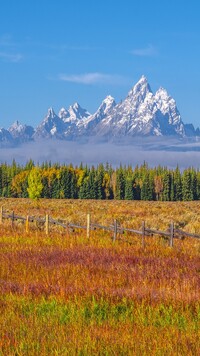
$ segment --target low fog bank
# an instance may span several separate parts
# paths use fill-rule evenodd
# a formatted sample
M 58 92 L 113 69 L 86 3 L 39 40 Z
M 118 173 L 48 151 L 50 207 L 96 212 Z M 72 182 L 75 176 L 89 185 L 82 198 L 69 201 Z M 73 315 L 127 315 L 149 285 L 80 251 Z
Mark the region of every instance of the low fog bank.
M 103 143 L 94 144 L 88 143 L 82 143 L 51 140 L 47 141 L 28 143 L 15 148 L 0 148 L 0 161 L 10 163 L 11 163 L 14 158 L 18 164 L 24 164 L 30 159 L 34 160 L 35 163 L 40 163 L 47 161 L 55 162 L 78 165 L 82 162 L 83 164 L 94 165 L 107 162 L 111 164 L 115 167 L 120 164 L 129 164 L 133 166 L 142 164 L 145 160 L 150 166 L 156 166 L 159 164 L 174 168 L 178 164 L 180 168 L 185 168 L 191 166 L 198 168 L 200 164 L 200 143 L 196 142 L 177 142 L 174 140 L 169 140 L 164 142 L 160 139 L 155 140 L 151 139 L 145 140 L 142 138 L 136 140 L 133 144 L 117 143 L 119 144 Z

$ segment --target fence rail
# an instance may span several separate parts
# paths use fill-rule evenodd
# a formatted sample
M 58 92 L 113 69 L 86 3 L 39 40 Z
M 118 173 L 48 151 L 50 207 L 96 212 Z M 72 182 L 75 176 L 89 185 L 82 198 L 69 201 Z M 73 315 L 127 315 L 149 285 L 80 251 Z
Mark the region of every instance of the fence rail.
M 105 231 L 109 231 L 113 233 L 112 239 L 114 243 L 117 240 L 123 240 L 124 242 L 133 243 L 126 238 L 122 237 L 125 233 L 137 235 L 141 236 L 141 242 L 143 247 L 145 247 L 145 237 L 150 236 L 158 235 L 162 237 L 167 238 L 169 242 L 169 246 L 173 247 L 174 243 L 174 239 L 183 239 L 187 237 L 191 238 L 200 239 L 200 235 L 187 232 L 180 229 L 175 229 L 173 221 L 167 231 L 164 231 L 148 228 L 143 220 L 141 230 L 132 229 L 123 227 L 118 224 L 116 219 L 112 225 L 107 226 L 96 223 L 92 223 L 91 220 L 90 214 L 87 214 L 86 225 L 82 225 L 75 223 L 67 223 L 62 219 L 57 220 L 49 216 L 47 213 L 45 217 L 30 216 L 28 215 L 25 217 L 15 214 L 13 210 L 11 213 L 6 213 L 2 206 L 0 209 L 0 224 L 3 224 L 3 220 L 10 219 L 12 228 L 14 226 L 14 222 L 18 221 L 22 221 L 25 227 L 27 233 L 30 229 L 30 223 L 36 223 L 41 224 L 44 228 L 47 235 L 50 233 L 50 229 L 51 225 L 56 225 L 61 227 L 69 231 L 73 231 L 76 229 L 82 229 L 86 230 L 87 238 L 90 238 L 90 231 L 94 231 L 100 229 Z

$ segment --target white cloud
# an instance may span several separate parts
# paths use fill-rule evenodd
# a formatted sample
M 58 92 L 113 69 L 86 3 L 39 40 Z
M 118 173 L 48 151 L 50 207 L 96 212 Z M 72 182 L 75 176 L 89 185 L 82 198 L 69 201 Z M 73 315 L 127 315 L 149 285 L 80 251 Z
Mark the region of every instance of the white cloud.
M 109 84 L 121 84 L 127 79 L 123 77 L 118 75 L 113 75 L 96 72 L 92 72 L 94 73 L 76 74 L 68 75 L 64 74 L 60 74 L 59 76 L 59 80 L 64 81 L 76 83 L 89 85 L 92 84 L 100 84 L 104 83 Z
M 1 59 L 8 62 L 12 62 L 16 63 L 21 61 L 23 57 L 22 55 L 18 53 L 14 54 L 12 54 L 5 52 L 0 52 L 0 59 Z
M 148 46 L 144 48 L 136 49 L 132 50 L 131 53 L 136 56 L 147 57 L 152 57 L 157 55 L 158 53 L 156 48 L 150 44 Z

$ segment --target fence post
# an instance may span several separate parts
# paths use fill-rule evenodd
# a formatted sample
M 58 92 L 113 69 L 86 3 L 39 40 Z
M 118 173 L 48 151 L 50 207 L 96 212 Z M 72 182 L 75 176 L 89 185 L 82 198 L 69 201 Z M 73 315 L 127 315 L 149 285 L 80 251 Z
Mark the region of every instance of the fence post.
M 90 214 L 87 214 L 87 229 L 86 227 L 87 236 L 88 240 L 90 237 L 90 228 L 91 218 Z
M 46 214 L 45 228 L 46 235 L 49 235 L 49 216 L 50 215 Z
M 145 221 L 143 221 L 142 224 L 142 247 L 145 248 Z
M 0 224 L 4 223 L 3 222 L 3 206 L 1 206 L 0 211 Z
M 14 225 L 14 211 L 12 211 L 11 216 L 11 226 L 13 229 Z
M 115 242 L 117 238 L 117 221 L 115 218 L 114 223 L 114 229 L 113 242 Z
M 26 223 L 25 227 L 26 229 L 26 233 L 30 232 L 29 231 L 29 216 L 27 216 L 26 219 Z
M 174 224 L 175 223 L 171 222 L 170 227 L 170 235 L 169 246 L 172 247 L 173 247 L 174 243 L 173 238 L 174 240 Z

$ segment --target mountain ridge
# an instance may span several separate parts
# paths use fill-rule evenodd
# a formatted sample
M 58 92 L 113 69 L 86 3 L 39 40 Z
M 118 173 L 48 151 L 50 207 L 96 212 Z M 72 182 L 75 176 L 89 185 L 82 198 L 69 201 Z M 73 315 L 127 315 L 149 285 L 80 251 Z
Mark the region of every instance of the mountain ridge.
M 54 138 L 64 140 L 80 140 L 84 138 L 95 141 L 102 140 L 109 142 L 124 138 L 124 140 L 142 136 L 173 136 L 178 138 L 193 137 L 200 137 L 200 130 L 194 128 L 193 124 L 184 124 L 174 99 L 168 94 L 167 90 L 161 87 L 155 93 L 153 93 L 146 77 L 143 75 L 135 85 L 131 89 L 125 99 L 116 104 L 114 97 L 109 95 L 104 99 L 99 107 L 94 114 L 90 114 L 87 110 L 83 108 L 76 102 L 67 109 L 61 108 L 58 114 L 54 112 L 53 108 L 49 108 L 47 114 L 41 122 L 35 129 L 31 126 L 21 124 L 17 121 L 7 130 L 2 128 L 0 131 L 0 143 L 4 145 L 16 145 L 22 142 L 34 141 Z

